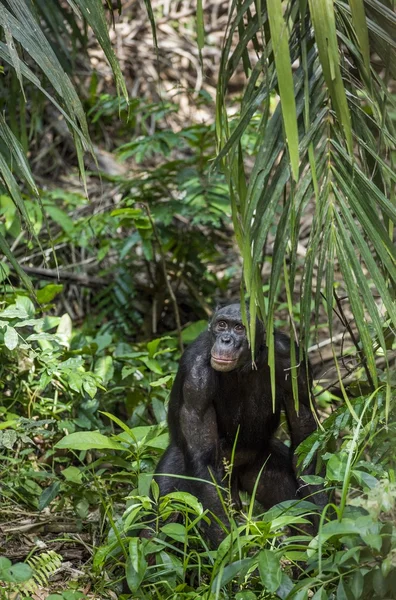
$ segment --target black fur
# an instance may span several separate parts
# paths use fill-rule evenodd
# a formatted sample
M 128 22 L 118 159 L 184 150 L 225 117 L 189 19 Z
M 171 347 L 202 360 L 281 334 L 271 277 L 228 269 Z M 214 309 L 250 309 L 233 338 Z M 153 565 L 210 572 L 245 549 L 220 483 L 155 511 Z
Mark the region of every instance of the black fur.
M 300 489 L 301 485 L 296 472 L 294 448 L 316 429 L 316 422 L 310 407 L 310 380 L 305 363 L 298 368 L 298 374 L 290 370 L 290 339 L 282 333 L 275 332 L 276 382 L 275 412 L 273 411 L 267 350 L 263 324 L 257 319 L 255 357 L 254 366 L 241 318 L 240 306 L 234 304 L 219 309 L 215 313 L 208 330 L 200 335 L 184 352 L 171 394 L 168 415 L 170 443 L 157 468 L 156 479 L 162 496 L 174 490 L 184 490 L 195 494 L 205 507 L 225 523 L 225 515 L 214 485 L 173 477 L 172 474 L 189 476 L 211 481 L 213 476 L 220 486 L 224 475 L 224 459 L 230 461 L 234 443 L 237 436 L 232 477 L 233 500 L 239 506 L 239 489 L 251 493 L 261 468 L 266 463 L 257 490 L 257 499 L 267 508 L 286 499 L 297 499 L 315 492 L 310 499 L 320 505 L 326 504 L 326 495 L 313 486 L 305 486 L 303 495 Z M 282 408 L 286 414 L 291 440 L 291 449 L 274 438 L 279 422 Z M 214 546 L 223 538 L 222 530 L 213 519 L 211 527 L 207 529 L 207 536 Z M 297 377 L 298 385 L 299 413 L 295 411 L 291 377 Z M 305 474 L 314 472 L 314 464 Z

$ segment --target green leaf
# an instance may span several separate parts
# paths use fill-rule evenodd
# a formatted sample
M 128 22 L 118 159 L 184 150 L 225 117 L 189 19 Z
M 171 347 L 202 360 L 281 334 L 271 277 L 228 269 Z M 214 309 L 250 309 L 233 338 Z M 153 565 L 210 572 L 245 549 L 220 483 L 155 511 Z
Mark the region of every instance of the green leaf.
M 241 578 L 253 562 L 253 558 L 246 558 L 234 562 L 228 565 L 222 570 L 218 574 L 213 581 L 211 589 L 214 594 L 218 589 L 224 586 L 228 583 L 233 579 L 239 575 Z
M 327 600 L 328 598 L 328 596 L 324 586 L 321 586 L 316 592 L 312 598 L 312 600 Z
M 207 330 L 208 326 L 208 322 L 205 320 L 199 320 L 189 325 L 183 329 L 182 334 L 182 339 L 183 343 L 188 344 L 195 340 L 198 336 L 198 335 Z
M 99 358 L 96 363 L 94 370 L 95 374 L 99 376 L 104 384 L 109 383 L 113 376 L 114 372 L 113 360 L 111 356 L 105 356 Z
M 148 564 L 145 558 L 141 538 L 133 538 L 129 544 L 129 557 L 126 564 L 126 576 L 128 584 L 132 592 L 137 592 L 146 572 Z
M 251 591 L 244 591 L 236 593 L 235 598 L 235 600 L 257 600 L 257 597 L 255 593 Z
M 323 485 L 324 481 L 326 480 L 322 477 L 314 475 L 309 475 L 305 476 L 301 476 L 300 479 L 306 483 L 310 485 Z
M 74 466 L 70 466 L 65 469 L 61 471 L 62 476 L 68 481 L 73 483 L 80 484 L 82 483 L 82 474 L 79 468 Z
M 360 570 L 356 570 L 352 575 L 349 581 L 349 587 L 355 599 L 355 600 L 359 600 L 361 599 L 364 587 L 364 578 L 362 573 Z
M 202 505 L 195 496 L 187 492 L 172 492 L 168 494 L 167 493 L 166 498 L 174 501 L 179 502 L 188 506 L 198 515 L 203 515 L 203 510 Z
M 344 452 L 340 452 L 342 453 L 332 455 L 327 463 L 326 468 L 326 477 L 331 481 L 344 481 L 348 459 L 348 455 Z
M 282 576 L 282 572 L 279 559 L 275 552 L 270 550 L 265 549 L 260 552 L 258 559 L 258 566 L 261 580 L 265 588 L 269 591 L 275 593 L 281 584 Z
M 48 487 L 44 489 L 39 499 L 38 506 L 38 510 L 41 511 L 49 505 L 55 498 L 58 494 L 60 489 L 61 484 L 58 480 Z
M 205 41 L 204 21 L 202 0 L 197 0 L 197 11 L 196 15 L 197 19 L 197 41 L 199 50 L 200 50 L 204 47 Z
M 11 429 L 2 432 L 0 438 L 0 446 L 2 446 L 7 449 L 12 450 L 17 440 L 17 434 L 15 430 Z M 4 425 L 3 423 L 0 425 Z
M 145 442 L 145 446 L 158 449 L 165 450 L 169 444 L 169 435 L 168 433 L 164 433 L 152 439 L 148 440 Z
M 161 531 L 176 541 L 180 542 L 184 542 L 186 539 L 186 528 L 184 525 L 177 523 L 169 523 L 161 527 Z
M 8 265 L 6 263 L 2 262 L 0 262 L 0 283 L 1 283 L 7 279 L 10 273 L 10 269 Z
M 272 48 L 274 55 L 277 73 L 283 120 L 288 148 L 289 149 L 291 169 L 294 180 L 298 181 L 299 165 L 299 144 L 294 86 L 289 49 L 289 40 L 287 24 L 283 16 L 282 0 L 267 0 L 267 7 L 271 36 Z
M 95 381 L 92 377 L 86 376 L 83 380 L 82 384 L 83 386 L 84 391 L 91 397 L 89 398 L 94 398 L 97 392 L 97 386 Z
M 166 384 L 170 381 L 173 381 L 174 377 L 174 375 L 168 375 L 163 377 L 162 377 L 157 380 L 153 382 L 150 382 L 150 386 L 153 387 L 159 387 Z
M 49 284 L 37 291 L 37 301 L 41 304 L 46 304 L 50 302 L 59 294 L 63 291 L 64 286 L 61 284 Z
M 18 41 L 28 54 L 37 64 L 51 83 L 58 94 L 64 101 L 70 117 L 74 122 L 78 130 L 82 130 L 85 140 L 89 139 L 88 129 L 84 111 L 76 91 L 58 60 L 56 55 L 27 4 L 22 0 L 12 0 L 12 13 L 6 9 L 4 5 L 0 5 L 0 25 L 9 27 L 11 36 Z M 82 158 L 82 151 L 78 151 L 79 163 Z
M 294 585 L 293 582 L 287 574 L 283 571 L 282 570 L 281 578 L 281 582 L 279 587 L 276 592 L 276 595 L 283 600 L 290 596 L 289 595 L 293 589 Z
M 77 516 L 82 519 L 86 519 L 88 515 L 89 509 L 89 503 L 87 499 L 85 498 L 81 498 L 74 504 L 74 508 Z
M 81 592 L 72 590 L 65 590 L 62 595 L 63 595 L 64 600 L 82 600 L 86 599 L 86 595 Z
M 124 78 L 119 64 L 112 48 L 108 32 L 106 21 L 105 14 L 101 0 L 73 0 L 79 7 L 85 19 L 92 29 L 97 40 L 100 44 L 112 69 L 116 83 L 118 94 L 120 89 L 126 101 L 128 102 L 129 98 Z
M 350 154 L 353 154 L 353 145 L 351 123 L 351 119 L 341 74 L 339 52 L 334 11 L 334 4 L 333 0 L 309 0 L 310 11 L 315 34 L 315 38 L 324 75 L 338 118 L 342 126 Z
M 25 273 L 15 258 L 2 234 L 0 233 L 0 250 L 7 259 L 11 266 L 19 276 L 21 280 L 32 295 L 33 298 L 35 295 L 35 291 L 33 287 L 30 279 Z
M 32 568 L 28 565 L 24 563 L 17 563 L 13 565 L 9 559 L 5 557 L 0 557 L 0 581 L 4 582 L 17 583 L 23 582 L 28 580 L 32 577 L 33 573 Z
M 157 360 L 155 359 L 150 358 L 146 356 L 139 357 L 139 358 L 146 366 L 149 370 L 157 374 L 162 375 L 163 373 L 161 366 Z
M 343 578 L 341 576 L 337 589 L 337 600 L 353 600 L 353 598 L 352 594 L 345 583 L 344 582 Z
M 14 350 L 17 347 L 18 343 L 18 335 L 16 331 L 13 327 L 9 326 L 7 326 L 6 331 L 4 337 L 4 343 L 6 347 L 10 350 Z
M 105 333 L 101 335 L 97 335 L 94 340 L 94 341 L 97 345 L 97 350 L 96 352 L 98 353 L 107 348 L 111 345 L 113 337 L 110 333 Z
M 46 212 L 51 218 L 55 222 L 64 230 L 67 235 L 72 235 L 74 228 L 74 224 L 72 219 L 68 215 L 68 214 L 56 206 L 51 204 L 45 204 L 44 207 Z
M 349 0 L 349 4 L 351 9 L 352 18 L 363 59 L 366 70 L 367 76 L 370 77 L 370 49 L 368 29 L 363 0 Z
M 67 342 L 70 340 L 72 333 L 72 322 L 70 316 L 66 313 L 61 316 L 59 323 L 57 327 L 56 332 L 59 336 Z
M 76 432 L 66 436 L 59 441 L 54 447 L 57 448 L 62 448 L 72 450 L 91 450 L 95 449 L 100 450 L 104 449 L 125 450 L 125 449 L 120 443 L 97 432 L 89 432 Z

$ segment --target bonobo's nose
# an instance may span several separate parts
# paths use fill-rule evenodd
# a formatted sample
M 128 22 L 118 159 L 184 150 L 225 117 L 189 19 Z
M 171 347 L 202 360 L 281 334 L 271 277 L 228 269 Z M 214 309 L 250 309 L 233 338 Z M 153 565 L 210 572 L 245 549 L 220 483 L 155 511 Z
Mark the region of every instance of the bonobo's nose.
M 222 343 L 227 345 L 231 343 L 231 336 L 229 334 L 225 334 L 221 336 L 221 341 Z

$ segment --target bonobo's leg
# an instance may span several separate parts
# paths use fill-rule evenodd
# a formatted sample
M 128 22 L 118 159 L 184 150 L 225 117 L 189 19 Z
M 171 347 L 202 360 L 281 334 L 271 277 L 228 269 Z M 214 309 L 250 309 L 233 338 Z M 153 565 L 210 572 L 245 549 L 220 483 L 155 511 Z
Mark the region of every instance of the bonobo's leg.
M 188 492 L 196 496 L 201 500 L 202 490 L 214 496 L 217 494 L 216 490 L 210 483 L 206 484 L 201 481 L 194 481 L 194 479 L 184 479 L 183 476 L 187 475 L 191 476 L 187 469 L 185 459 L 183 453 L 177 446 L 170 445 L 162 457 L 157 467 L 154 477 L 158 484 L 160 489 L 160 496 L 163 496 L 174 491 L 181 491 Z M 212 517 L 211 524 L 207 525 L 203 520 L 200 525 L 204 531 L 205 535 L 215 547 L 220 543 L 224 536 L 222 530 L 216 521 Z M 176 474 L 178 477 L 171 476 Z M 204 490 L 207 486 L 208 490 Z
M 186 474 L 187 476 L 184 456 L 182 451 L 176 445 L 170 445 L 163 455 L 157 467 L 154 478 L 159 486 L 160 492 L 160 496 L 163 496 L 174 491 L 182 491 L 191 492 L 191 486 L 189 480 L 183 478 Z M 178 475 L 178 477 L 172 477 L 172 475 Z
M 282 443 L 278 440 L 271 441 L 271 447 L 266 453 L 261 455 L 248 467 L 241 467 L 238 471 L 239 484 L 242 489 L 252 494 L 256 481 L 263 466 L 265 463 L 257 488 L 256 495 L 256 499 L 267 509 L 278 503 L 287 500 L 296 500 L 301 497 L 298 492 L 298 484 L 294 472 L 289 449 Z

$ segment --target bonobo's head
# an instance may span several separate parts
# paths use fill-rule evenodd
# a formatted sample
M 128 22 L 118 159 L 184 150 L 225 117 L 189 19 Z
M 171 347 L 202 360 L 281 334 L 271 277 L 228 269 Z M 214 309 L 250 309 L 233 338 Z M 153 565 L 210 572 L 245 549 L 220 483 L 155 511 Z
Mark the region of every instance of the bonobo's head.
M 213 344 L 211 350 L 211 365 L 213 369 L 222 372 L 227 372 L 243 366 L 251 362 L 251 353 L 248 342 L 245 327 L 243 324 L 241 312 L 239 304 L 232 304 L 217 310 L 214 315 L 210 324 L 209 329 L 211 333 Z M 256 331 L 256 350 L 262 342 L 263 332 L 263 327 L 262 322 L 257 320 Z

